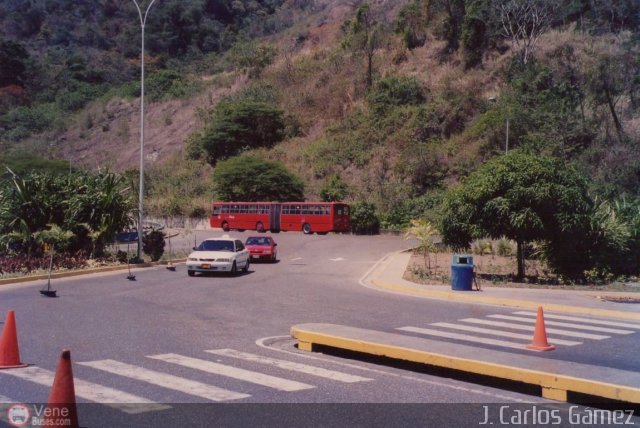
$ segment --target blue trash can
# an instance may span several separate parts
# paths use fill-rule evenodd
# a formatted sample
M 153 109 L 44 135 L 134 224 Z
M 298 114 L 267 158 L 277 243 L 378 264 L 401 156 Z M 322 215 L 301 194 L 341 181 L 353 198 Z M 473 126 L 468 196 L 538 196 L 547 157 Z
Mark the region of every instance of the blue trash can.
M 468 255 L 453 255 L 451 270 L 452 290 L 471 291 L 473 282 L 473 257 Z

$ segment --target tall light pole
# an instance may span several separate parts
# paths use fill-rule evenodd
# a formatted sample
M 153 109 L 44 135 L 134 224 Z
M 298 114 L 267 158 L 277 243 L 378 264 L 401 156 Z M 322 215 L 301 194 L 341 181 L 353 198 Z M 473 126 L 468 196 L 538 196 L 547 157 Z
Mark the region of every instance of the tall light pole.
M 141 74 L 140 119 L 140 160 L 139 183 L 139 207 L 138 230 L 138 240 L 137 259 L 142 260 L 141 254 L 142 250 L 143 222 L 143 206 L 144 184 L 144 75 L 144 54 L 145 26 L 148 13 L 155 0 L 151 0 L 143 15 L 141 8 L 136 0 L 132 0 L 135 5 L 139 15 L 141 28 Z

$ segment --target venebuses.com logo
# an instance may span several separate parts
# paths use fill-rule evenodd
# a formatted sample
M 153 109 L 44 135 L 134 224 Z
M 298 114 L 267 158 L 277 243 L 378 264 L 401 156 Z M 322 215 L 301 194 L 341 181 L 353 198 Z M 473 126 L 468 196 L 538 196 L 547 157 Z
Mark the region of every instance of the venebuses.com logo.
M 13 426 L 20 427 L 26 426 L 29 422 L 30 414 L 29 408 L 23 404 L 14 404 L 8 408 L 7 412 L 7 416 L 8 420 Z

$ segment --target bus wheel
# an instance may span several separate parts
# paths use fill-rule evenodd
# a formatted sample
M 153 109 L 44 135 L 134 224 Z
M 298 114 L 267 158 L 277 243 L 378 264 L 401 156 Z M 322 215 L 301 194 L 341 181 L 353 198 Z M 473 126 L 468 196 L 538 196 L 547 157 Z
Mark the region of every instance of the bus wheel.
M 264 226 L 262 222 L 258 222 L 256 225 L 256 228 L 257 232 L 262 233 L 266 232 Z
M 230 230 L 229 226 L 227 222 L 223 222 L 221 226 L 222 226 L 223 231 L 225 231 L 226 232 Z
M 303 233 L 306 234 L 311 234 L 311 226 L 307 223 L 305 223 L 302 228 Z

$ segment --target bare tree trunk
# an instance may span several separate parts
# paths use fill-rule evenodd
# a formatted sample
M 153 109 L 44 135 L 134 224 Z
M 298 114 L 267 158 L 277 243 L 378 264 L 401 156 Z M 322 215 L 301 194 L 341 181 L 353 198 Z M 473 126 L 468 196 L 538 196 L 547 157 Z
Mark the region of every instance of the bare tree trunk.
M 613 119 L 617 134 L 619 140 L 621 143 L 624 139 L 624 131 L 615 109 L 615 104 L 609 90 L 605 88 L 605 93 L 608 106 Z

